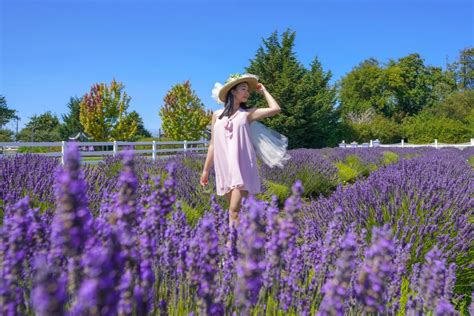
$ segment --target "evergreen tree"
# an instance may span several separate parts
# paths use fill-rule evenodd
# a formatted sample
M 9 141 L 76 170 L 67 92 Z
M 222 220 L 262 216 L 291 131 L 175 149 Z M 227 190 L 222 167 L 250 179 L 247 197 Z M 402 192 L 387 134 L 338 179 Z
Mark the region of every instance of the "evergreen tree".
M 81 98 L 71 97 L 69 102 L 67 105 L 68 109 L 68 113 L 62 116 L 63 125 L 61 123 L 60 132 L 61 137 L 63 140 L 67 140 L 71 137 L 76 135 L 81 132 L 84 132 L 84 128 L 80 121 L 80 108 Z
M 272 33 L 268 38 L 263 40 L 263 45 L 259 47 L 255 56 L 245 71 L 259 76 L 259 80 L 267 87 L 279 104 L 282 110 L 278 115 L 264 120 L 266 125 L 287 136 L 289 140 L 289 148 L 314 148 L 334 145 L 338 142 L 337 129 L 337 114 L 335 110 L 336 94 L 335 88 L 330 86 L 329 82 L 332 76 L 330 71 L 325 72 L 316 57 L 307 70 L 297 59 L 294 49 L 295 32 L 288 30 L 281 35 L 281 41 L 277 32 Z M 254 103 L 258 107 L 267 107 L 265 99 L 255 95 L 250 98 L 249 103 Z
M 59 133 L 60 126 L 60 122 L 57 116 L 48 111 L 40 115 L 34 115 L 21 131 L 19 132 L 18 137 L 19 140 L 25 142 L 52 142 L 61 140 L 60 131 Z
M 133 111 L 129 114 L 132 119 L 137 122 L 137 132 L 135 138 L 135 139 L 144 138 L 148 138 L 152 137 L 151 133 L 144 127 L 144 124 L 142 119 L 140 115 L 135 111 Z

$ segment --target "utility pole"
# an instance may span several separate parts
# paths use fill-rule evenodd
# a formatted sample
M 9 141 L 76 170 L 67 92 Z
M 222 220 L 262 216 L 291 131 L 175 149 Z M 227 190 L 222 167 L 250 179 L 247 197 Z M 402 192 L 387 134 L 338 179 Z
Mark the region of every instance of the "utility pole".
M 15 117 L 16 121 L 16 128 L 15 141 L 18 141 L 18 121 L 21 119 L 17 116 Z

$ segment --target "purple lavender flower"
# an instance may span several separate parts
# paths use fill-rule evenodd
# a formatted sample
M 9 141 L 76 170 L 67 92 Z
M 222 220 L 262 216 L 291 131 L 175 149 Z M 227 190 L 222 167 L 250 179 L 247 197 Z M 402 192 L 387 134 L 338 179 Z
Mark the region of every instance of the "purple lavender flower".
M 25 197 L 13 206 L 8 205 L 6 215 L 6 222 L 1 232 L 2 238 L 1 244 L 2 250 L 2 257 L 0 263 L 1 270 L 0 271 L 0 312 L 7 314 L 14 313 L 23 313 L 25 308 L 23 300 L 24 293 L 19 281 L 24 279 L 24 266 L 27 261 L 28 246 L 27 239 L 29 222 L 27 217 L 29 206 L 29 198 Z
M 136 205 L 137 201 L 137 193 L 138 181 L 135 174 L 134 165 L 133 152 L 129 151 L 123 151 L 123 168 L 120 174 L 117 185 L 120 188 L 116 198 L 117 202 L 116 213 L 118 224 L 126 228 L 127 231 L 131 231 L 136 227 L 137 223 Z
M 335 219 L 331 221 L 325 235 L 324 241 L 320 241 L 321 246 L 321 250 L 319 252 L 318 257 L 315 263 L 314 272 L 314 276 L 311 282 L 310 287 L 313 289 L 318 287 L 322 287 L 326 282 L 328 275 L 328 269 L 332 266 L 335 259 L 340 246 L 339 241 L 341 232 L 340 231 L 341 222 L 339 218 L 342 209 L 337 207 L 335 215 Z
M 229 230 L 230 248 L 227 248 L 227 251 L 223 254 L 222 259 L 222 279 L 218 293 L 219 301 L 224 302 L 226 299 L 228 294 L 230 294 L 235 284 L 235 264 L 238 258 L 237 245 L 238 232 L 234 225 Z
M 295 298 L 300 296 L 300 294 L 302 291 L 299 285 L 299 280 L 302 279 L 302 266 L 303 262 L 302 255 L 301 251 L 299 247 L 288 248 L 284 255 L 286 274 L 282 278 L 280 282 L 283 286 L 283 288 L 280 293 L 279 298 L 281 307 L 284 311 L 288 311 L 291 307 L 295 305 Z
M 265 270 L 263 277 L 264 277 L 264 287 L 269 288 L 275 283 L 279 280 L 279 274 L 280 270 L 279 267 L 281 260 L 281 253 L 283 252 L 282 243 L 279 238 L 280 226 L 278 216 L 279 210 L 277 206 L 278 201 L 276 196 L 274 196 L 271 205 L 267 209 L 267 238 L 265 247 L 266 251 L 266 256 L 265 260 L 267 264 Z
M 446 260 L 436 245 L 425 255 L 426 262 L 422 268 L 418 285 L 419 293 L 423 300 L 424 306 L 427 310 L 431 310 L 435 309 L 438 300 L 444 297 L 444 291 L 448 286 L 449 293 L 446 293 L 446 297 L 452 296 L 451 287 L 453 282 L 455 267 L 454 263 L 451 267 L 449 278 L 447 279 L 448 273 L 446 266 Z
M 360 269 L 359 276 L 355 287 L 356 297 L 366 312 L 384 312 L 386 303 L 388 299 L 386 289 L 394 271 L 392 261 L 395 251 L 390 231 L 386 225 L 385 227 L 381 228 L 374 227 L 372 233 L 372 244 L 365 254 L 365 259 L 363 264 Z
M 51 241 L 52 247 L 52 258 L 56 264 L 60 264 L 63 258 L 68 258 L 69 274 L 70 281 L 69 286 L 74 293 L 79 285 L 81 278 L 80 258 L 90 233 L 90 228 L 92 217 L 88 208 L 86 194 L 87 186 L 80 168 L 80 156 L 76 145 L 72 143 L 66 148 L 64 168 L 57 170 L 55 189 L 57 204 L 56 214 L 53 221 Z
M 407 244 L 404 248 L 400 242 L 396 242 L 398 243 L 396 249 L 394 262 L 395 272 L 391 281 L 388 288 L 388 297 L 393 299 L 391 301 L 392 312 L 395 313 L 399 308 L 399 299 L 401 286 L 402 282 L 402 278 L 405 274 L 407 270 L 407 264 L 410 257 L 411 244 Z
M 88 250 L 82 262 L 85 268 L 85 276 L 78 293 L 77 302 L 72 311 L 72 315 L 117 315 L 117 304 L 119 300 L 119 295 L 117 288 L 124 269 L 124 263 L 118 238 L 115 233 L 111 231 L 106 241 L 104 246 L 96 246 Z
M 331 280 L 327 281 L 323 288 L 323 292 L 325 295 L 320 305 L 318 315 L 344 315 L 345 309 L 345 302 L 348 298 L 348 294 L 352 275 L 354 272 L 356 261 L 357 247 L 358 249 L 357 237 L 353 232 L 349 231 L 342 242 L 341 247 L 341 254 L 336 263 L 336 270 L 334 276 Z
M 137 314 L 149 314 L 147 313 L 153 309 L 153 298 L 155 293 L 153 285 L 155 281 L 155 274 L 153 270 L 153 262 L 154 262 L 152 241 L 153 237 L 149 235 L 146 226 L 150 225 L 151 221 L 146 217 L 141 223 L 140 227 L 141 227 L 139 234 L 140 260 L 139 265 L 139 286 L 137 283 L 135 290 L 137 294 Z
M 302 202 L 301 201 L 301 197 L 304 191 L 304 189 L 301 180 L 298 180 L 293 184 L 292 189 L 292 196 L 285 201 L 285 211 L 290 217 L 294 218 L 296 215 L 301 209 Z
M 455 263 L 451 263 L 449 266 L 446 276 L 446 278 L 443 296 L 445 300 L 450 301 L 453 296 L 453 292 L 456 280 L 456 269 L 457 267 Z
M 197 236 L 200 240 L 199 279 L 197 290 L 197 295 L 200 299 L 201 303 L 200 303 L 202 312 L 208 315 L 219 315 L 223 314 L 223 305 L 217 300 L 216 281 L 218 270 L 217 261 L 218 263 L 218 250 L 219 242 L 217 233 L 215 229 L 214 216 L 206 214 L 202 219 L 199 224 Z
M 123 275 L 122 275 L 118 289 L 119 289 L 120 296 L 118 306 L 118 310 L 119 314 L 124 315 L 131 315 L 133 311 L 134 305 L 134 294 L 133 296 L 134 288 L 134 279 L 132 273 L 130 269 L 126 269 Z
M 238 259 L 236 267 L 237 271 L 238 281 L 236 289 L 236 298 L 239 305 L 243 307 L 246 313 L 255 305 L 259 297 L 259 293 L 263 283 L 263 273 L 265 269 L 264 253 L 265 239 L 265 229 L 262 220 L 263 205 L 250 196 L 248 200 L 244 200 L 242 206 L 243 211 L 247 210 L 248 212 L 246 220 L 242 222 L 239 228 L 243 229 L 242 233 L 241 246 L 242 258 Z
M 36 271 L 33 283 L 33 289 L 31 295 L 33 309 L 35 310 L 36 314 L 40 316 L 59 315 L 65 315 L 65 308 L 67 300 L 67 277 L 56 266 L 47 264 L 46 259 L 40 256 L 35 260 L 34 267 L 35 271 Z
M 454 307 L 448 301 L 443 298 L 439 300 L 438 301 L 435 311 L 434 309 L 434 315 L 437 316 L 452 316 L 459 315 L 459 312 L 455 311 Z
M 469 307 L 469 311 L 470 315 L 474 315 L 474 291 L 471 295 L 471 303 Z

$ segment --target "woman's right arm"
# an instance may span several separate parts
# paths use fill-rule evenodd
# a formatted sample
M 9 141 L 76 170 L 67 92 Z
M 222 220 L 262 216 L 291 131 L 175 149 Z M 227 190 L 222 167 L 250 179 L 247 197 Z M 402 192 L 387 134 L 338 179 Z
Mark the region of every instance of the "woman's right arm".
M 203 185 L 207 185 L 208 183 L 209 171 L 213 164 L 214 152 L 214 127 L 216 119 L 216 114 L 214 113 L 212 117 L 211 132 L 211 136 L 210 143 L 209 143 L 207 155 L 200 180 L 200 184 Z

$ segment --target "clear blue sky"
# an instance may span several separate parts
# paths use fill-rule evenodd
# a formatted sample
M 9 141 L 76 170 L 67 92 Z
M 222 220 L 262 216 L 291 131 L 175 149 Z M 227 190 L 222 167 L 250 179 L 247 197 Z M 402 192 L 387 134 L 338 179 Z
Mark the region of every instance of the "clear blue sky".
M 72 0 L 48 1 L 0 0 L 1 20 L 1 50 L 0 93 L 7 98 L 8 106 L 17 110 L 21 118 L 20 128 L 35 114 L 51 111 L 59 116 L 66 112 L 66 105 L 71 96 L 81 96 L 89 91 L 92 84 L 99 82 L 109 83 L 113 78 L 124 83 L 126 92 L 132 97 L 129 110 L 136 110 L 143 118 L 146 128 L 155 133 L 162 123 L 158 115 L 165 94 L 172 85 L 188 80 L 207 108 L 214 110 L 220 108 L 210 96 L 215 81 L 223 82 L 230 73 L 242 72 L 264 39 L 276 30 L 282 32 L 289 28 L 296 32 L 295 50 L 300 61 L 306 66 L 317 56 L 324 69 L 333 71 L 333 84 L 364 59 L 372 57 L 384 62 L 418 52 L 428 65 L 445 67 L 446 61 L 456 59 L 460 50 L 474 44 L 473 1 L 443 0 L 303 1 L 190 1 L 120 1 L 104 0 L 86 1 Z M 11 122 L 8 127 L 13 129 L 15 124 Z

